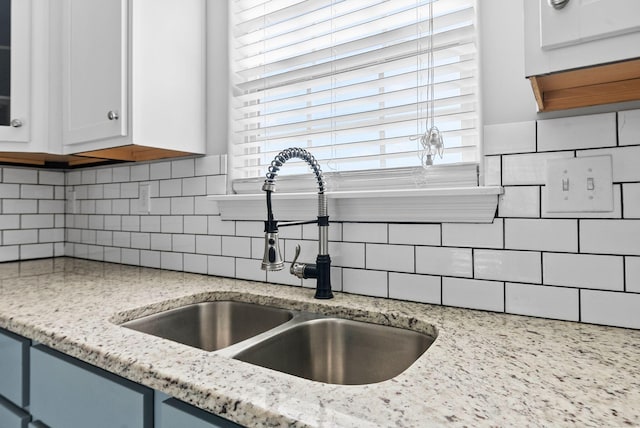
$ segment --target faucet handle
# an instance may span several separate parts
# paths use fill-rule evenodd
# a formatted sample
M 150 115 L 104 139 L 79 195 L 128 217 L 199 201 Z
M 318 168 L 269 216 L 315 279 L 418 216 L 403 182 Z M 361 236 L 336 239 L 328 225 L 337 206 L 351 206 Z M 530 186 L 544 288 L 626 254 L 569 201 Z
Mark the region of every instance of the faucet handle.
M 300 254 L 301 250 L 301 248 L 299 244 L 298 243 L 295 250 L 295 254 L 293 260 L 291 264 L 290 271 L 291 274 L 299 278 L 303 278 L 304 276 L 304 272 L 306 265 L 301 263 L 297 263 L 297 260 Z

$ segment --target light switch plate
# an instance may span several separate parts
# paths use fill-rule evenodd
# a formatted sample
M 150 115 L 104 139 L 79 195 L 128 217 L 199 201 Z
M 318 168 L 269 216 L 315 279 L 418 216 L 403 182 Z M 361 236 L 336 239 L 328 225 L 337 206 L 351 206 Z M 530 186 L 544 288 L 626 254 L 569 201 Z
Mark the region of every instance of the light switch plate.
M 150 211 L 151 198 L 150 195 L 151 192 L 149 183 L 142 183 L 139 188 L 138 211 L 140 213 L 149 213 Z
M 606 212 L 613 211 L 612 159 L 610 155 L 601 156 L 570 158 L 548 160 L 546 166 L 547 212 Z

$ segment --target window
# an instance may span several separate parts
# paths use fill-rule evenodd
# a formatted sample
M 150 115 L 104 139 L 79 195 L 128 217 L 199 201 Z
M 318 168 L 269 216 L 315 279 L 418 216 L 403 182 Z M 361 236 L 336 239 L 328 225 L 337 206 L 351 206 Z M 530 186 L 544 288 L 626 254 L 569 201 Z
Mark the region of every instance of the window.
M 307 149 L 319 160 L 326 175 L 363 184 L 375 176 L 378 182 L 384 176 L 403 177 L 421 186 L 413 171 L 420 168 L 418 137 L 427 130 L 427 53 L 429 46 L 429 0 L 231 0 L 231 56 L 233 82 L 230 174 L 236 188 L 246 181 L 261 180 L 274 156 L 283 149 L 296 146 Z M 445 156 L 431 169 L 427 184 L 452 185 L 477 185 L 478 141 L 478 90 L 474 0 L 433 0 L 433 34 L 436 124 L 445 136 Z M 302 174 L 307 172 L 306 163 L 291 160 L 281 174 Z

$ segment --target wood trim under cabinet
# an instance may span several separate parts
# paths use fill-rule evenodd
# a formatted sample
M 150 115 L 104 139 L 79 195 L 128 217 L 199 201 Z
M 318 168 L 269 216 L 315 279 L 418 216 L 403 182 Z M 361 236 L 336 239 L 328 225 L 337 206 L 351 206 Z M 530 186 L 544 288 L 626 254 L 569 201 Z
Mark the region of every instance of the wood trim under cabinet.
M 621 102 L 640 100 L 640 59 L 626 61 L 585 68 L 529 77 L 537 104 L 540 112 L 545 112 Z

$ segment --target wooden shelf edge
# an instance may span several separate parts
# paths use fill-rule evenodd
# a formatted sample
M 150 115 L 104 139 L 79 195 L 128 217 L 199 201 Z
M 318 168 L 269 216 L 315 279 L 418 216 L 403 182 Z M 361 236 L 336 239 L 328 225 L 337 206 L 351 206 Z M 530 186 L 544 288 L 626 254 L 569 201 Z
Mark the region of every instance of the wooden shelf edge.
M 632 60 L 549 74 L 529 77 L 533 92 L 540 112 L 554 111 L 636 100 L 640 100 L 640 59 Z

